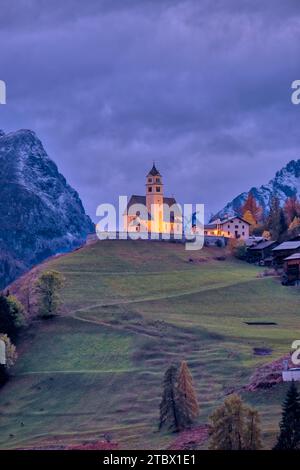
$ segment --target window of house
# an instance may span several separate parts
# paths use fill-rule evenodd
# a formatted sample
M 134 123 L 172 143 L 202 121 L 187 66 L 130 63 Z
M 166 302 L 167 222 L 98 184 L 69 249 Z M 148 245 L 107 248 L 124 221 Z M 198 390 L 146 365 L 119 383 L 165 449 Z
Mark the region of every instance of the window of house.
M 245 234 L 243 231 L 242 233 L 243 237 Z
M 152 192 L 152 187 L 148 187 L 148 192 Z
M 238 225 L 235 225 L 235 228 L 238 229 Z
M 228 225 L 228 228 L 230 228 L 230 225 Z
M 160 187 L 156 187 L 156 191 L 159 192 L 160 192 Z
M 242 229 L 244 229 L 244 225 L 243 224 Z
M 152 183 L 152 178 L 148 178 L 148 182 L 151 183 Z
M 230 231 L 228 231 L 228 235 L 230 235 Z
M 160 183 L 160 178 L 156 178 L 156 183 Z

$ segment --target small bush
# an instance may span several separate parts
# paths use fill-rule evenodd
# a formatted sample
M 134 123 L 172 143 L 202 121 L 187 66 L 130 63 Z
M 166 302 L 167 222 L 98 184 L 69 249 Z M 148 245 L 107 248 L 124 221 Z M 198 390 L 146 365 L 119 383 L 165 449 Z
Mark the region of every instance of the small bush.
M 21 303 L 13 296 L 0 295 L 0 333 L 5 333 L 11 337 L 15 337 L 22 326 L 23 327 L 25 324 L 24 309 Z
M 233 239 L 229 241 L 229 246 L 231 254 L 238 259 L 245 260 L 247 257 L 247 247 L 244 241 L 239 239 Z

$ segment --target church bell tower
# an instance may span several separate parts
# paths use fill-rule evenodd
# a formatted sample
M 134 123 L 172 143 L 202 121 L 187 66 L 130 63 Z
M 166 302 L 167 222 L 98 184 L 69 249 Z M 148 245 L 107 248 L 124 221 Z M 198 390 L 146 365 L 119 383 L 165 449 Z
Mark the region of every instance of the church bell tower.
M 153 162 L 153 167 L 147 175 L 146 178 L 146 204 L 148 212 L 152 215 L 151 226 L 151 231 L 158 233 L 162 233 L 163 229 L 163 189 L 162 176 L 156 168 Z

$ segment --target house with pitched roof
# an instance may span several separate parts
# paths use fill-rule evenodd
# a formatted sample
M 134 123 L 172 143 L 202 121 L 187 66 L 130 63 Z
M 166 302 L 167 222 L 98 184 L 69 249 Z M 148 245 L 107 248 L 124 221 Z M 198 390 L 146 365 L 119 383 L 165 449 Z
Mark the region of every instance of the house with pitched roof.
M 126 232 L 149 232 L 161 234 L 177 234 L 179 235 L 183 233 L 183 221 L 181 207 L 176 201 L 174 197 L 166 197 L 164 194 L 164 186 L 162 176 L 153 162 L 152 168 L 146 176 L 146 188 L 145 195 L 132 195 L 127 205 L 126 211 L 123 215 L 123 227 Z
M 292 283 L 300 281 L 300 252 L 292 254 L 284 259 L 284 270 L 287 277 L 288 283 Z
M 247 240 L 249 237 L 249 229 L 250 225 L 247 221 L 242 218 L 238 216 L 233 216 L 233 217 L 221 219 L 217 219 L 208 224 L 204 225 L 204 235 L 207 237 L 211 236 L 215 236 L 227 238 L 233 238 Z
M 292 255 L 300 253 L 300 242 L 299 240 L 297 241 L 286 241 L 280 244 L 272 250 L 273 258 L 275 266 L 281 266 L 283 265 L 285 260 Z

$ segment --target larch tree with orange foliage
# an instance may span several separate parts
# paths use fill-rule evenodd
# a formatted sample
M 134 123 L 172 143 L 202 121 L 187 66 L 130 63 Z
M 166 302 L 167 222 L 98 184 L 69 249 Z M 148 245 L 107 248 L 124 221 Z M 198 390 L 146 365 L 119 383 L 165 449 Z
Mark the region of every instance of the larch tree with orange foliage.
M 193 380 L 191 373 L 186 362 L 182 360 L 180 367 L 177 382 L 177 393 L 178 407 L 180 415 L 180 423 L 182 428 L 188 427 L 195 421 L 199 414 L 199 408 L 197 396 L 196 391 L 194 387 Z
M 291 233 L 292 231 L 299 228 L 300 226 L 300 217 L 296 217 L 296 215 L 290 224 L 288 228 L 288 229 Z
M 246 210 L 246 211 L 243 215 L 243 219 L 249 223 L 251 227 L 256 225 L 256 220 L 250 210 Z
M 252 193 L 250 191 L 244 204 L 241 209 L 241 214 L 243 218 L 253 225 L 255 225 L 262 220 L 263 214 L 262 208 L 258 205 Z M 250 217 L 249 212 L 251 216 L 251 222 L 244 217 Z
M 295 218 L 300 216 L 300 202 L 295 198 L 297 197 L 291 197 L 286 200 L 283 208 L 287 224 L 290 225 Z

